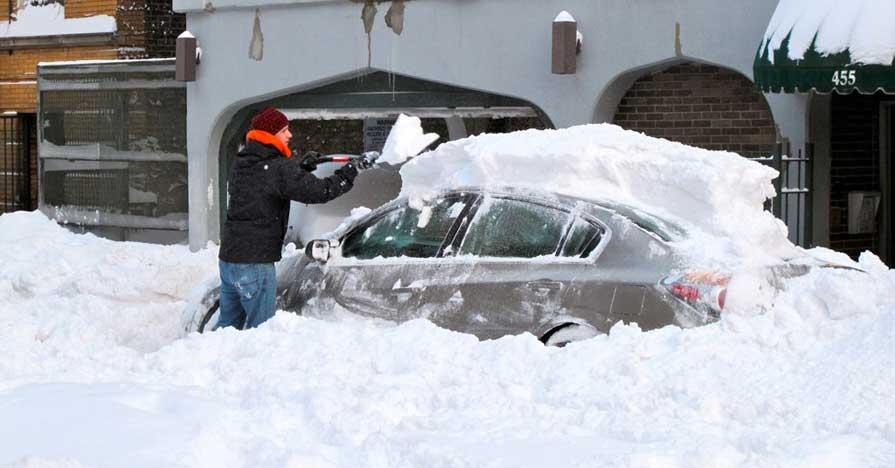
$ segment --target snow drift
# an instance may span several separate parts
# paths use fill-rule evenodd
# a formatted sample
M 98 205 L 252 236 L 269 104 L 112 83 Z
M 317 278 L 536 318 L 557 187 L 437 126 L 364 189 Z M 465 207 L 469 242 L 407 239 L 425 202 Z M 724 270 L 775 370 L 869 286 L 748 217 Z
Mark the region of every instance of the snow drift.
M 37 468 L 134 466 L 297 467 L 540 467 L 544 466 L 882 468 L 895 465 L 895 274 L 870 253 L 854 264 L 865 270 L 821 269 L 793 280 L 782 294 L 757 298 L 725 313 L 719 323 L 694 329 L 664 328 L 644 333 L 634 324 L 617 324 L 609 334 L 560 348 L 547 348 L 529 334 L 488 341 L 440 329 L 422 319 L 398 325 L 360 320 L 323 321 L 282 312 L 259 329 L 179 336 L 179 314 L 217 273 L 215 247 L 193 254 L 185 248 L 115 242 L 68 232 L 37 212 L 0 215 L 0 400 L 0 466 Z M 768 234 L 759 242 L 703 246 L 719 255 L 733 244 L 746 257 L 762 257 L 765 243 L 782 236 L 758 207 L 768 192 L 769 170 L 725 155 L 648 139 L 607 127 L 515 135 L 479 137 L 446 145 L 405 166 L 405 194 L 416 196 L 452 183 L 500 184 L 537 175 L 546 184 L 591 196 L 622 195 L 645 207 L 664 200 L 688 207 L 679 218 L 706 233 L 705 240 L 720 239 L 736 226 Z M 603 175 L 595 181 L 578 173 L 559 177 L 557 169 L 583 168 Z M 603 161 L 562 159 L 580 150 Z M 721 174 L 717 183 L 695 184 L 714 170 Z M 740 212 L 740 220 L 723 213 L 725 205 Z M 832 251 L 814 252 L 829 257 L 843 257 Z M 669 156 L 648 156 L 659 149 Z

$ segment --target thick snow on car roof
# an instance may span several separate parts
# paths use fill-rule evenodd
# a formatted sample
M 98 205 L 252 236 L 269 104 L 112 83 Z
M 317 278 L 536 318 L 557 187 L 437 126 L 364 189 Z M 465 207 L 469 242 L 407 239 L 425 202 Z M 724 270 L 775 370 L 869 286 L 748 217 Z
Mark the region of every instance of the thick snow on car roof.
M 779 174 L 774 169 L 729 152 L 706 150 L 651 137 L 608 124 L 597 124 L 554 130 L 529 130 L 505 134 L 485 134 L 447 143 L 408 162 L 401 170 L 403 184 L 401 196 L 426 197 L 433 192 L 462 186 L 493 187 L 513 187 L 541 192 L 545 191 L 596 201 L 610 200 L 651 213 L 685 227 L 692 237 L 677 247 L 692 258 L 705 263 L 728 263 L 733 259 L 750 263 L 769 263 L 794 254 L 795 247 L 788 241 L 786 227 L 764 208 L 764 202 L 775 194 L 772 180 Z

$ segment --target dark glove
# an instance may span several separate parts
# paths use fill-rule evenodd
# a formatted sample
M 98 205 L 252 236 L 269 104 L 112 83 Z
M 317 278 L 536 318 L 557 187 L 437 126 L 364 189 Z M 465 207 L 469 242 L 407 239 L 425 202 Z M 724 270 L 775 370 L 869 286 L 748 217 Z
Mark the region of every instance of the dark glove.
M 380 155 L 378 152 L 372 151 L 370 152 L 366 152 L 362 154 L 361 158 L 356 160 L 357 168 L 360 170 L 365 170 L 371 168 L 375 164 L 376 160 Z
M 358 170 L 354 163 L 350 162 L 335 171 L 335 175 L 339 177 L 343 181 L 343 185 L 345 184 L 349 185 L 353 185 L 354 180 L 358 174 Z
M 308 172 L 314 172 L 317 168 L 318 163 L 321 156 L 320 153 L 313 151 L 309 151 L 303 155 L 299 163 L 301 168 Z

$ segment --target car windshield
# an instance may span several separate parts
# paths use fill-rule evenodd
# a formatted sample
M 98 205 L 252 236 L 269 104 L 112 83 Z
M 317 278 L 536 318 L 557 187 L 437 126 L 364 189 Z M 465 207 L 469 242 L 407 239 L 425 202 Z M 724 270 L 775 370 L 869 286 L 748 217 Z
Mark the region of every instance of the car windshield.
M 387 212 L 348 234 L 343 241 L 342 257 L 364 259 L 399 257 L 403 256 L 419 258 L 436 257 L 445 237 L 454 221 L 459 215 L 465 203 L 460 195 L 440 199 L 419 209 L 404 205 Z

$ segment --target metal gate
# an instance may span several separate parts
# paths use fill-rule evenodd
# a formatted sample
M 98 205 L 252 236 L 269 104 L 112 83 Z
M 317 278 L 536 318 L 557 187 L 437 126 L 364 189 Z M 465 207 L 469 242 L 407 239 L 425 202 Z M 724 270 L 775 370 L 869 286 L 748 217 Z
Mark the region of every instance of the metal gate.
M 788 146 L 778 142 L 773 155 L 763 158 L 755 158 L 754 160 L 770 166 L 777 170 L 781 174 L 773 181 L 777 195 L 769 202 L 768 207 L 776 217 L 782 220 L 788 227 L 790 240 L 803 247 L 813 247 L 812 224 L 813 195 L 810 189 L 813 182 L 813 169 L 812 162 L 813 144 L 806 144 L 805 150 L 798 150 L 797 154 L 793 155 Z
M 31 129 L 29 123 L 29 119 L 22 115 L 0 115 L 0 213 L 6 213 L 21 210 L 33 210 L 31 195 L 31 165 L 32 161 L 31 146 Z

